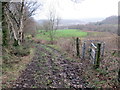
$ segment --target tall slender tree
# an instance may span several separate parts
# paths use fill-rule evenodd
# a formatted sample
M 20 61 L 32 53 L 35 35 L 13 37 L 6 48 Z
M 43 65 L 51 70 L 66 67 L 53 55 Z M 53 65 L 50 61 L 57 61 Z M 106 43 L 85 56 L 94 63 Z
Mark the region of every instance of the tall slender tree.
M 9 41 L 9 32 L 8 31 L 6 22 L 5 17 L 5 6 L 8 5 L 9 2 L 4 2 L 0 3 L 2 4 L 2 45 L 6 47 L 10 44 L 8 43 Z
M 9 24 L 10 33 L 13 33 L 10 35 L 13 35 L 14 41 L 14 45 L 21 45 L 22 42 L 24 37 L 24 27 L 25 21 L 27 21 L 34 13 L 41 4 L 37 4 L 37 2 L 28 2 L 24 0 L 21 1 L 23 2 L 10 2 L 6 5 L 4 5 L 4 14 L 8 22 L 6 22 L 8 26 Z
M 60 18 L 57 14 L 54 8 L 50 8 L 50 9 L 48 13 L 48 21 L 46 23 L 47 26 L 46 26 L 48 30 L 50 39 L 51 41 L 51 43 L 52 45 L 55 37 L 56 30 L 58 29 L 58 26 L 60 22 Z M 44 27 L 45 27 L 45 26 L 44 25 Z

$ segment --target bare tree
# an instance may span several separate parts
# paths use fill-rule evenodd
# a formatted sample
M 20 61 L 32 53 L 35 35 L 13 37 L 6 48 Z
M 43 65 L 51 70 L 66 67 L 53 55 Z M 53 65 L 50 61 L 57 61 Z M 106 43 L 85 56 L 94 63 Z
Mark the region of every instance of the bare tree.
M 30 17 L 32 18 L 27 19 L 24 23 L 23 33 L 26 35 L 32 35 L 34 37 L 36 33 L 37 23 L 34 19 L 35 18 Z
M 20 45 L 22 43 L 24 34 L 23 31 L 24 33 L 24 27 L 25 21 L 26 21 L 33 15 L 34 15 L 35 10 L 41 5 L 37 5 L 36 6 L 37 2 L 27 2 L 24 0 L 21 1 L 23 2 L 10 2 L 6 5 L 5 6 L 5 12 L 6 20 L 10 21 L 6 23 L 8 24 L 10 28 L 8 29 L 11 29 L 11 33 L 13 33 L 14 40 L 15 42 L 13 43 Z
M 51 43 L 52 45 L 55 37 L 56 30 L 58 29 L 59 21 L 60 23 L 60 18 L 57 14 L 55 10 L 53 8 L 49 10 L 48 17 L 48 22 L 47 20 L 45 25 L 44 23 L 44 26 L 47 30 L 48 31 Z
M 44 32 L 48 32 L 49 28 L 49 21 L 47 20 L 48 21 L 44 21 L 43 24 L 43 29 L 46 31 Z

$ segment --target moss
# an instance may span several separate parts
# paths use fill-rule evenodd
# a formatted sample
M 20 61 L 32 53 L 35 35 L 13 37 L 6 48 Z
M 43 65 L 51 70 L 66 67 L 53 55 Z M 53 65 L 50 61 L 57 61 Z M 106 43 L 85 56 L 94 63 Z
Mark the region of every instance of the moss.
M 19 40 L 14 40 L 13 46 L 19 46 L 18 41 Z

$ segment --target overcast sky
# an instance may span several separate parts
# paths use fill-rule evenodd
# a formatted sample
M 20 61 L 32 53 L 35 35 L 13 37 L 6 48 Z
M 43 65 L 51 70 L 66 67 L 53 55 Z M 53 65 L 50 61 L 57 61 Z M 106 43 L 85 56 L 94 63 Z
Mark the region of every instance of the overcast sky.
M 60 16 L 58 17 L 61 17 L 61 19 L 76 19 L 91 18 L 99 18 L 103 17 L 101 18 L 108 17 L 114 15 L 118 15 L 118 3 L 120 0 L 85 0 L 79 3 L 75 3 L 70 0 L 42 0 L 43 6 L 40 10 L 39 8 L 36 13 L 38 13 L 33 17 L 37 20 L 42 19 L 47 19 L 48 11 L 49 11 L 51 7 L 55 9 L 56 13 Z M 41 2 L 41 0 L 38 0 L 38 2 Z

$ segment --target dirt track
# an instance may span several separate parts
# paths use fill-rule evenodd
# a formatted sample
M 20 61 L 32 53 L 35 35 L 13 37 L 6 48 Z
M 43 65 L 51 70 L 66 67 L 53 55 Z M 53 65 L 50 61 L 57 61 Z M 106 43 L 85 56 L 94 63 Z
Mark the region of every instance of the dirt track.
M 67 59 L 65 54 L 63 54 L 59 51 L 47 46 L 38 44 L 35 46 L 36 50 L 36 51 L 31 63 L 28 65 L 27 66 L 26 70 L 25 70 L 13 85 L 13 88 L 85 88 L 85 83 L 83 79 L 83 73 L 82 69 L 83 67 L 81 63 L 72 62 L 72 60 Z

